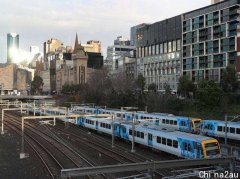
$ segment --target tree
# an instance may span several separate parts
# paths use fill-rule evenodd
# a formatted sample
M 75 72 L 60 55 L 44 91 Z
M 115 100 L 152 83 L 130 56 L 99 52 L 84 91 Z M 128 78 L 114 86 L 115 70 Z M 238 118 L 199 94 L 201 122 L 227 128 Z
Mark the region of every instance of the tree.
M 164 84 L 165 94 L 170 95 L 171 93 L 171 89 L 169 84 L 167 83 Z
M 34 94 L 41 94 L 42 90 L 42 86 L 44 85 L 43 80 L 40 76 L 36 75 L 33 80 L 31 84 L 31 93 Z
M 196 96 L 198 103 L 199 107 L 202 108 L 207 109 L 211 109 L 211 110 L 220 106 L 221 106 L 222 100 L 224 96 L 223 93 L 222 89 L 220 88 L 218 84 L 217 84 L 213 81 L 208 81 L 204 80 L 206 81 L 199 82 L 198 88 L 196 91 Z
M 195 87 L 193 83 L 190 79 L 189 77 L 184 75 L 185 76 L 181 76 L 179 79 L 178 89 L 178 93 L 182 96 L 189 98 L 190 96 L 191 91 L 193 94 L 195 91 Z
M 236 91 L 238 87 L 238 83 L 236 74 L 236 70 L 234 65 L 229 65 L 223 72 L 223 77 L 221 83 L 222 89 L 226 92 L 234 92 Z
M 151 83 L 148 87 L 149 92 L 150 91 L 152 91 L 156 92 L 157 91 L 157 87 L 155 83 Z
M 138 78 L 136 82 L 137 82 L 138 89 L 139 88 L 140 88 L 142 93 L 144 91 L 145 83 L 145 79 L 141 73 L 138 75 Z

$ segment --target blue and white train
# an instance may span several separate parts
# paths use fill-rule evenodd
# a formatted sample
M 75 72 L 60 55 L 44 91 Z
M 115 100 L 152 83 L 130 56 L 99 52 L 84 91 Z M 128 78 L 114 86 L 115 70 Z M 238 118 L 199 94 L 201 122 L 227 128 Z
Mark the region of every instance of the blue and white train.
M 206 135 L 219 138 L 224 138 L 225 136 L 225 121 L 211 120 L 202 120 L 201 125 L 200 124 L 199 130 L 200 134 L 205 135 Z M 240 140 L 240 122 L 228 122 L 227 125 L 227 138 L 229 139 L 236 140 Z
M 159 127 L 153 126 L 147 127 L 140 124 L 136 124 L 134 132 L 135 142 L 158 150 L 166 152 L 179 157 L 188 158 L 205 158 L 220 157 L 220 150 L 219 145 L 217 140 L 209 137 L 202 136 L 176 131 L 172 131 L 160 130 Z M 119 121 L 114 121 L 114 129 L 112 132 L 112 120 L 105 118 L 101 118 L 90 116 L 82 117 L 77 120 L 77 124 L 84 127 L 104 133 L 111 135 L 113 131 L 115 136 L 126 140 L 133 141 L 133 135 L 132 124 L 126 121 L 125 122 Z
M 155 113 L 149 114 L 151 113 L 125 111 L 114 109 L 106 109 L 89 107 L 85 107 L 81 106 L 82 107 L 75 106 L 72 110 L 74 111 L 87 112 L 95 114 L 114 114 L 116 117 L 116 119 L 128 120 L 132 120 L 134 117 L 137 121 L 141 122 L 144 120 L 153 122 L 156 124 L 155 125 L 167 128 L 171 128 L 177 130 L 185 132 L 196 133 L 198 132 L 198 126 L 201 121 L 201 119 L 197 118 L 193 118 L 178 116 L 171 115 L 167 114 Z

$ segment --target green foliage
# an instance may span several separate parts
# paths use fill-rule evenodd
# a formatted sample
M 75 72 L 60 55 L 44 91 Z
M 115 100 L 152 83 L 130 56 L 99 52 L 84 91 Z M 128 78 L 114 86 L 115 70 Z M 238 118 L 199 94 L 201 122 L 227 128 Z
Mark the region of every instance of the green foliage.
M 155 83 L 151 83 L 148 87 L 149 92 L 150 91 L 152 91 L 156 92 L 157 91 L 157 87 Z
M 203 82 L 199 82 L 198 88 L 196 92 L 196 98 L 198 102 L 199 107 L 202 109 L 207 109 L 212 110 L 217 108 L 220 107 L 224 95 L 222 90 L 219 86 L 218 84 L 217 84 L 213 81 L 201 81 Z
M 43 80 L 41 77 L 36 75 L 33 80 L 31 84 L 31 94 L 39 94 L 37 95 L 41 94 L 42 90 L 42 86 L 44 85 Z
M 171 89 L 169 84 L 167 83 L 164 84 L 165 93 L 166 95 L 170 95 L 171 93 Z
M 225 92 L 232 92 L 236 91 L 238 87 L 238 83 L 236 74 L 236 70 L 234 65 L 230 65 L 225 69 L 224 69 L 223 73 L 223 77 L 221 83 L 222 87 Z
M 143 93 L 144 90 L 145 84 L 145 79 L 141 73 L 138 75 L 138 78 L 136 82 L 137 82 L 138 89 L 139 87 Z
M 189 77 L 184 75 L 185 76 L 181 76 L 179 79 L 178 89 L 178 93 L 182 96 L 186 98 L 190 98 L 192 92 L 193 94 L 195 91 L 195 87 L 193 83 L 190 79 Z

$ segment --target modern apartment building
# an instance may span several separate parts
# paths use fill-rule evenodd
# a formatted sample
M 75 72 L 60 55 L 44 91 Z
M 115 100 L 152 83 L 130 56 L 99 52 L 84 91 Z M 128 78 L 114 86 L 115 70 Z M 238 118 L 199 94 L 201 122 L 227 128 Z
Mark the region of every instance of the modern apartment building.
M 146 89 L 151 83 L 155 83 L 159 91 L 163 91 L 165 84 L 169 84 L 172 90 L 177 90 L 177 86 L 178 80 L 181 74 L 181 48 L 182 30 L 181 15 L 168 19 L 138 28 L 136 34 L 137 68 L 137 72 L 138 74 L 142 73 L 146 80 Z
M 225 1 L 220 1 L 209 6 L 205 7 L 186 13 L 182 15 L 182 40 L 182 65 L 183 75 L 188 75 L 195 83 L 204 79 L 208 79 L 220 82 L 223 74 L 223 70 L 230 64 L 236 64 L 237 70 L 239 75 L 240 69 L 240 39 L 239 12 L 240 14 L 239 6 L 240 0 L 229 0 Z

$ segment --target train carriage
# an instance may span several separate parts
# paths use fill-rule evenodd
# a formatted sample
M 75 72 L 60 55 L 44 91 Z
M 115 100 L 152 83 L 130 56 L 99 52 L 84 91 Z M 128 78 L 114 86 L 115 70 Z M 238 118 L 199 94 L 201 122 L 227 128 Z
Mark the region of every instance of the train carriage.
M 225 121 L 209 120 L 202 120 L 199 130 L 200 134 L 204 135 L 208 135 L 208 136 L 224 138 L 225 136 Z M 236 140 L 240 140 L 240 122 L 228 122 L 227 125 L 227 138 L 229 139 Z
M 135 137 L 135 142 L 162 151 L 181 157 L 186 158 L 202 158 L 219 157 L 220 153 L 219 145 L 217 140 L 209 137 L 201 136 L 193 134 L 186 133 L 178 131 L 171 131 L 159 129 L 160 128 L 155 126 L 150 126 L 146 127 L 141 124 L 136 124 L 134 131 L 133 133 L 132 124 L 126 121 L 125 122 L 121 121 L 114 121 L 114 135 L 121 138 L 132 141 L 133 139 L 133 134 Z M 83 122 L 85 127 L 101 132 L 112 135 L 112 120 L 104 118 L 98 119 L 100 118 L 91 117 L 87 116 Z

